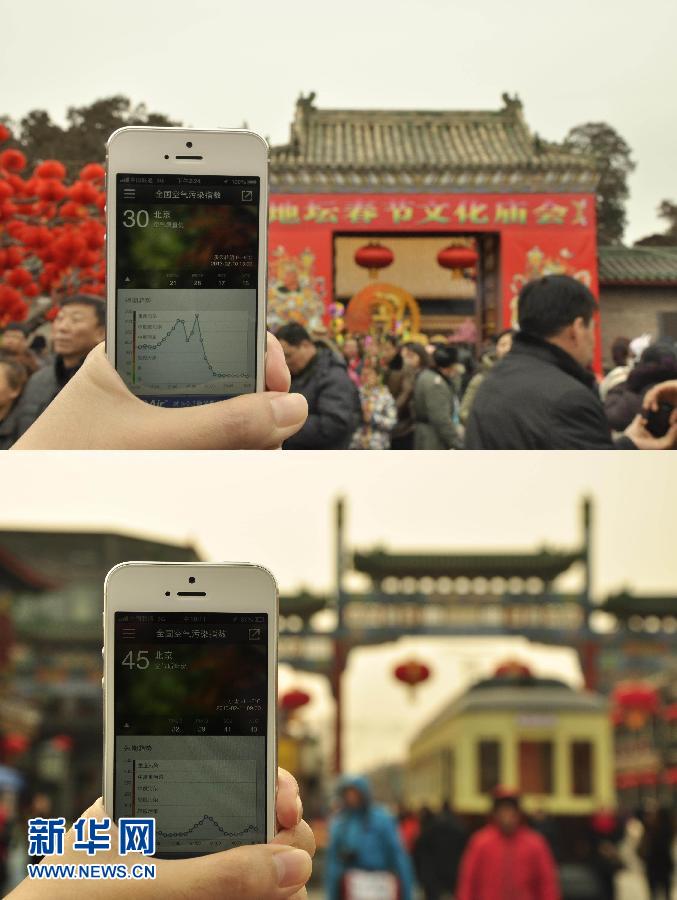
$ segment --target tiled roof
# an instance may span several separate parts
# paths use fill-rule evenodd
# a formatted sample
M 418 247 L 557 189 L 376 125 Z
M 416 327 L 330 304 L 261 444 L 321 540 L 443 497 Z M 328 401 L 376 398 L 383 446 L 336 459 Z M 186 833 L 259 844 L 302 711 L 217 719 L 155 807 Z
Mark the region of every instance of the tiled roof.
M 504 107 L 495 111 L 330 110 L 315 108 L 312 95 L 298 99 L 289 144 L 271 148 L 271 181 L 274 190 L 397 190 L 458 191 L 462 190 L 581 191 L 594 190 L 597 178 L 592 158 L 545 141 L 531 133 L 525 122 L 520 100 L 503 95 Z
M 374 580 L 380 580 L 390 577 L 402 578 L 407 577 L 421 578 L 426 577 L 464 577 L 468 578 L 483 577 L 521 578 L 538 577 L 546 581 L 553 580 L 582 558 L 579 552 L 558 552 L 544 549 L 536 553 L 463 553 L 459 554 L 405 553 L 393 554 L 380 550 L 368 552 L 354 552 L 353 563 L 355 570 L 366 574 Z
M 599 279 L 601 284 L 637 285 L 654 284 L 677 285 L 677 248 L 661 247 L 613 247 L 599 247 Z

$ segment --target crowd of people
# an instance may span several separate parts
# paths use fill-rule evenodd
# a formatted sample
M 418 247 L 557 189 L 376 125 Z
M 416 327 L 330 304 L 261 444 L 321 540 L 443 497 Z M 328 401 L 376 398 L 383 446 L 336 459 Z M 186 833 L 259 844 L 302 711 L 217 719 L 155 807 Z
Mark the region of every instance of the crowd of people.
M 290 428 L 283 445 L 286 449 L 673 449 L 677 444 L 677 349 L 673 338 L 616 339 L 612 348 L 613 365 L 601 381 L 591 369 L 596 345 L 596 301 L 585 285 L 567 276 L 547 276 L 524 285 L 518 300 L 518 327 L 498 333 L 478 355 L 474 346 L 439 336 L 405 341 L 394 335 L 344 335 L 340 346 L 326 333 L 318 337 L 296 321 L 281 326 L 276 335 L 291 376 L 291 394 L 297 399 L 296 407 L 282 418 Z M 0 337 L 0 448 L 7 449 L 16 443 L 79 370 L 90 351 L 105 338 L 105 306 L 101 298 L 77 295 L 64 300 L 53 322 L 32 335 L 24 324 L 7 324 Z M 107 445 L 122 443 L 112 436 Z
M 476 358 L 475 347 L 439 336 L 425 341 L 400 341 L 396 336 L 347 335 L 340 348 L 325 335 L 319 338 L 297 323 L 289 323 L 277 331 L 292 377 L 291 389 L 306 396 L 309 414 L 305 425 L 284 444 L 287 449 L 673 449 L 677 443 L 677 348 L 672 338 L 617 339 L 612 347 L 613 365 L 601 381 L 592 370 L 596 341 L 596 301 L 587 287 L 569 276 L 547 276 L 524 286 L 518 301 L 518 327 L 498 333 Z
M 589 900 L 616 900 L 616 875 L 624 868 L 619 848 L 625 834 L 625 822 L 610 811 L 600 811 L 577 833 L 576 852 L 582 863 L 574 867 L 561 864 L 567 855 L 557 821 L 541 810 L 527 817 L 516 792 L 498 787 L 494 793 L 492 810 L 485 825 L 471 833 L 446 802 L 438 812 L 425 807 L 416 814 L 402 808 L 397 818 L 372 799 L 368 781 L 362 777 L 344 778 L 339 785 L 339 807 L 330 824 L 325 875 L 327 900 L 346 900 L 366 896 L 389 900 L 413 900 L 417 884 L 426 900 L 558 900 L 567 895 Z M 642 835 L 638 848 L 651 900 L 672 900 L 674 824 L 669 810 L 653 805 L 633 818 L 641 823 Z

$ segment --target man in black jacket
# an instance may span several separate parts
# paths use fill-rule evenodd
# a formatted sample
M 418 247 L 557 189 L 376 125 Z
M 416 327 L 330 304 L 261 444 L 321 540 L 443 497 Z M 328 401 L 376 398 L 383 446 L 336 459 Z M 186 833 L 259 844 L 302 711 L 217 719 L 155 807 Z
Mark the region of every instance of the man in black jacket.
M 303 394 L 308 402 L 308 417 L 303 427 L 283 444 L 283 449 L 347 449 L 351 438 L 362 418 L 358 391 L 347 373 L 346 362 L 327 346 L 321 343 L 314 343 L 305 328 L 297 323 L 289 323 L 279 329 L 276 335 L 283 349 L 286 361 L 291 374 L 291 391 Z
M 613 442 L 603 407 L 597 395 L 595 378 L 589 367 L 593 358 L 595 339 L 594 313 L 598 307 L 593 295 L 582 283 L 568 276 L 552 275 L 530 282 L 522 289 L 518 301 L 519 330 L 508 355 L 490 371 L 478 391 L 467 426 L 466 449 L 671 449 L 677 442 L 677 424 L 662 438 L 651 437 L 640 415 L 636 417 L 618 441 Z
M 105 338 L 105 304 L 99 297 L 87 295 L 74 295 L 63 300 L 52 327 L 52 340 L 55 356 L 31 376 L 17 405 L 18 435 L 23 435 L 79 369 L 90 351 Z

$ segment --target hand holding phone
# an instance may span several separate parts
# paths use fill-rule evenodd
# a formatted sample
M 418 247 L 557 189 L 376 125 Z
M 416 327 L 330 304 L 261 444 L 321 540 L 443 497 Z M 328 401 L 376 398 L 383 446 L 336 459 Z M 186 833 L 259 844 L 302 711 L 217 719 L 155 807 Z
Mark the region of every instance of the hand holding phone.
M 268 392 L 240 396 L 221 402 L 180 409 L 165 409 L 141 402 L 131 394 L 106 358 L 102 344 L 92 351 L 81 368 L 10 451 L 83 449 L 96 450 L 162 450 L 275 449 L 302 427 L 307 417 L 307 402 L 301 394 L 288 394 L 289 374 L 281 347 L 273 335 L 269 335 L 266 359 L 266 384 Z
M 125 127 L 111 134 L 107 147 L 107 354 L 131 393 L 155 405 L 175 407 L 192 406 L 264 389 L 268 145 L 261 137 L 249 131 L 138 127 Z
M 104 594 L 104 714 L 105 720 L 104 807 L 116 822 L 121 816 L 155 818 L 157 855 L 161 858 L 184 858 L 269 841 L 275 836 L 277 590 L 273 579 L 265 569 L 243 564 L 126 563 L 113 569 L 106 578 Z
M 222 900 L 224 893 L 242 900 L 279 900 L 296 895 L 310 875 L 315 847 L 314 836 L 308 824 L 303 820 L 297 782 L 289 772 L 278 769 L 276 811 L 278 830 L 274 840 L 268 845 L 245 846 L 212 855 L 177 861 L 152 860 L 156 867 L 156 877 L 152 884 L 152 892 L 168 900 L 181 900 L 199 890 L 206 900 Z M 26 878 L 11 895 L 12 900 L 88 900 L 91 894 L 91 882 L 70 880 L 32 881 Z M 118 881 L 98 882 L 97 896 L 104 900 L 109 896 L 115 900 L 137 900 L 140 893 L 141 881 Z M 44 864 L 76 865 L 82 862 L 82 853 L 73 850 L 73 829 L 66 836 L 63 856 L 45 858 Z M 97 859 L 109 865 L 130 865 L 129 856 L 121 857 L 113 849 L 97 853 Z M 100 821 L 107 815 L 100 799 L 82 813 L 82 817 Z M 114 824 L 111 844 L 114 848 L 117 843 Z

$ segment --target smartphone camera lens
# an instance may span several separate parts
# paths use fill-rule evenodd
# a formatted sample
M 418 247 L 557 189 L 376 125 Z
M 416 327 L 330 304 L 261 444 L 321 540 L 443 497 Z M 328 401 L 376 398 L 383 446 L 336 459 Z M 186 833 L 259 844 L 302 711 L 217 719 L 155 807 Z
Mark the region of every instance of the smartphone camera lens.
M 164 155 L 165 160 L 169 159 L 169 155 L 167 154 Z
M 186 144 L 186 145 L 188 148 L 192 148 L 193 145 L 191 141 L 188 141 Z
M 191 584 L 195 583 L 195 577 L 192 576 L 188 579 Z
M 166 597 L 170 596 L 170 592 L 168 591 L 166 591 L 165 594 Z

